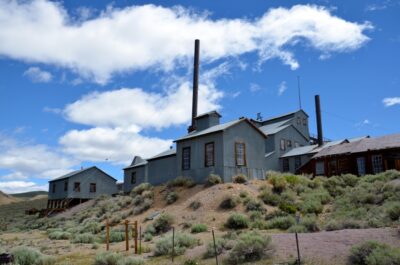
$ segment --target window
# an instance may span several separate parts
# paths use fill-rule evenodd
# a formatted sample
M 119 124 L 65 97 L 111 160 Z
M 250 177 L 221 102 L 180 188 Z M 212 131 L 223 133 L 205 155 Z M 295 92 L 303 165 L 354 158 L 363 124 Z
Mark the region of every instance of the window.
M 215 166 L 214 165 L 214 142 L 209 143 L 205 144 L 205 167 Z
M 316 162 L 315 169 L 316 175 L 324 175 L 325 173 L 324 162 L 322 161 L 318 162 Z
M 280 150 L 283 151 L 285 150 L 285 141 L 286 140 L 282 139 L 280 141 Z
M 64 183 L 64 191 L 68 191 L 68 182 L 67 179 Z
M 137 179 L 136 178 L 136 172 L 132 172 L 131 175 L 131 184 L 136 184 Z
M 286 140 L 286 146 L 287 148 L 291 148 L 292 146 L 292 141 L 290 140 Z
M 56 191 L 56 185 L 54 182 L 52 185 L 52 193 L 55 193 Z
M 246 156 L 245 151 L 246 153 L 245 147 L 245 143 L 237 143 L 239 142 L 235 143 L 235 155 L 236 165 L 239 166 L 246 166 Z
M 335 160 L 330 160 L 328 166 L 329 164 L 329 175 L 336 175 L 337 173 L 337 161 Z
M 361 176 L 365 175 L 366 171 L 364 170 L 366 170 L 365 165 L 365 158 L 363 157 L 359 157 L 358 156 L 357 161 L 358 174 Z
M 300 157 L 295 157 L 295 170 L 298 170 L 301 166 L 301 157 L 299 156 Z
M 295 149 L 296 148 L 300 146 L 300 144 L 299 143 L 295 141 L 294 144 Z
M 373 155 L 372 158 L 373 173 L 375 174 L 378 173 L 383 172 L 383 160 L 381 155 Z
M 297 117 L 297 125 L 301 125 L 301 117 Z
M 287 159 L 283 159 L 282 162 L 282 171 L 284 172 L 288 172 L 290 169 L 289 163 L 289 159 L 285 158 Z
M 74 185 L 74 191 L 76 192 L 80 192 L 80 182 L 75 182 Z
M 96 183 L 90 183 L 90 193 L 95 193 L 96 191 Z
M 182 149 L 182 170 L 189 170 L 190 168 L 191 153 L 191 149 L 190 147 L 186 147 Z
M 306 118 L 303 118 L 303 125 L 306 126 L 307 125 L 307 121 Z

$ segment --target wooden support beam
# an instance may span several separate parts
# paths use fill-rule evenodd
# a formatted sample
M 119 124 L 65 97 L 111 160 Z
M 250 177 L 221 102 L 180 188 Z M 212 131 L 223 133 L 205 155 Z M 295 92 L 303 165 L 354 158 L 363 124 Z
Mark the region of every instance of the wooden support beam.
M 135 235 L 134 239 L 135 243 L 135 254 L 138 254 L 138 224 L 137 219 L 134 223 Z
M 109 231 L 110 233 L 109 228 L 110 230 L 109 224 L 108 217 L 106 220 L 106 249 L 108 252 L 109 248 Z
M 125 220 L 125 239 L 126 247 L 126 251 L 129 251 L 129 236 L 128 229 L 129 221 L 127 220 Z

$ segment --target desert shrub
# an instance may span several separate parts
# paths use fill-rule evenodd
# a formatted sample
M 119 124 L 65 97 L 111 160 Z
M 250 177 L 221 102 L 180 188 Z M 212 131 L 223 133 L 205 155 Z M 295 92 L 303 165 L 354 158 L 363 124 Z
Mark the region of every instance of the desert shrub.
M 322 212 L 323 208 L 323 206 L 320 201 L 315 198 L 316 199 L 312 199 L 308 198 L 300 204 L 300 208 L 301 212 L 305 214 L 308 213 L 313 213 L 318 214 Z
M 153 225 L 151 224 L 149 224 L 146 228 L 144 232 L 144 233 L 148 233 L 152 235 L 155 235 L 156 233 L 156 231 Z
M 134 206 L 137 206 L 143 203 L 144 199 L 144 197 L 140 195 L 137 195 L 133 198 L 132 203 Z
M 247 191 L 242 191 L 239 193 L 239 197 L 242 198 L 247 198 L 248 196 L 249 195 Z
M 328 203 L 332 200 L 332 198 L 327 190 L 319 188 L 320 189 L 316 189 L 310 192 L 307 192 L 303 193 L 300 195 L 303 200 L 317 200 L 319 201 L 324 205 Z
M 49 239 L 54 240 L 67 240 L 71 238 L 71 233 L 63 231 L 53 231 L 48 234 Z
M 259 195 L 259 197 L 265 204 L 273 206 L 277 206 L 279 204 L 280 200 L 280 196 L 271 192 L 271 191 L 264 189 L 266 190 L 261 191 L 261 192 Z
M 153 225 L 155 233 L 156 234 L 164 233 L 170 230 L 174 221 L 174 219 L 172 215 L 166 213 L 162 213 L 154 222 Z
M 205 186 L 208 187 L 218 184 L 221 184 L 222 182 L 222 180 L 220 176 L 215 174 L 211 174 L 207 177 L 206 181 Z
M 264 230 L 262 229 L 267 229 L 267 222 L 261 219 L 258 219 L 254 220 L 251 224 L 251 228 L 255 229 Z
M 191 229 L 191 233 L 197 233 L 206 232 L 207 230 L 207 225 L 203 224 L 195 224 L 193 225 L 192 225 Z
M 279 209 L 287 213 L 292 214 L 296 213 L 297 209 L 297 206 L 296 205 L 289 202 L 284 201 L 279 204 Z
M 150 199 L 153 200 L 154 198 L 154 191 L 152 190 L 146 190 L 142 192 L 141 196 L 144 198 Z
M 353 247 L 352 247 L 350 256 L 349 257 L 349 263 L 353 265 L 387 265 L 400 264 L 400 249 L 394 249 L 387 245 L 374 241 L 367 241 Z
M 282 175 L 276 175 L 278 174 L 274 175 L 273 175 L 268 179 L 271 184 L 273 187 L 273 191 L 279 193 L 283 192 L 286 188 L 287 183 L 285 179 Z
M 265 220 L 270 220 L 276 217 L 281 217 L 288 216 L 289 214 L 283 211 L 279 210 L 276 210 L 266 214 L 265 216 Z
M 132 202 L 131 197 L 127 196 L 118 196 L 117 198 L 117 202 L 118 206 L 122 208 L 122 207 L 126 207 L 127 206 Z
M 262 203 L 259 201 L 252 199 L 251 199 L 246 202 L 246 211 L 255 211 L 264 212 L 266 211 L 263 207 Z
M 146 242 L 152 241 L 153 237 L 154 236 L 150 233 L 145 233 L 143 237 L 143 240 Z
M 241 174 L 234 176 L 232 180 L 233 180 L 233 183 L 243 184 L 247 182 L 247 176 L 243 175 L 244 174 Z
M 144 265 L 145 263 L 143 259 L 130 257 L 126 257 L 118 261 L 117 265 Z
M 11 252 L 14 257 L 14 260 L 15 264 L 22 265 L 47 265 L 54 264 L 54 260 L 52 257 L 44 255 L 37 250 L 33 248 L 22 246 L 13 249 Z
M 295 218 L 292 216 L 282 216 L 280 217 L 276 217 L 271 219 L 267 221 L 266 226 L 267 229 L 277 229 L 286 230 L 295 224 Z
M 219 206 L 219 208 L 224 209 L 232 209 L 236 207 L 238 203 L 238 199 L 236 197 L 229 195 L 225 197 L 224 198 L 221 202 Z
M 230 216 L 227 220 L 226 224 L 224 225 L 228 228 L 233 229 L 241 229 L 248 228 L 249 226 L 249 219 L 244 215 L 236 213 L 235 213 L 231 215 Z
M 392 220 L 395 221 L 399 220 L 400 216 L 400 202 L 392 202 L 387 206 L 386 211 L 387 216 Z
M 183 264 L 184 265 L 199 265 L 199 264 L 196 260 L 190 259 L 186 260 L 185 260 Z
M 177 255 L 183 255 L 187 248 L 192 248 L 200 243 L 199 242 L 196 238 L 195 238 L 189 235 L 182 233 L 178 233 L 175 235 L 175 239 L 174 254 Z M 168 235 L 170 236 L 163 237 L 157 241 L 155 246 L 154 253 L 155 256 L 170 255 L 172 254 L 172 235 Z
M 117 242 L 121 242 L 125 240 L 125 233 L 122 231 L 120 231 L 110 230 L 109 237 L 110 243 Z
M 316 232 L 320 230 L 319 226 L 318 225 L 318 220 L 316 216 L 312 215 L 308 215 L 300 219 L 300 225 L 304 226 L 306 230 L 306 232 Z
M 153 204 L 153 200 L 151 199 L 145 198 L 143 202 L 139 205 L 133 208 L 133 214 L 137 215 L 142 213 L 151 208 L 152 204 Z
M 112 225 L 120 223 L 122 220 L 122 215 L 119 213 L 114 213 L 109 220 L 109 223 Z
M 400 178 L 400 172 L 395 170 L 387 170 L 387 171 L 374 175 L 367 175 L 362 178 L 362 181 L 372 183 L 376 181 L 386 182 L 391 180 Z
M 345 182 L 338 176 L 333 176 L 329 178 L 323 183 L 324 188 L 329 192 L 331 196 L 335 197 L 343 194 L 346 186 Z
M 91 244 L 95 242 L 95 236 L 93 234 L 89 233 L 84 233 L 75 235 L 74 236 L 71 241 L 73 242 L 71 243 L 76 243 Z
M 196 210 L 202 206 L 201 202 L 199 201 L 193 201 L 189 204 L 189 208 L 193 209 L 191 210 Z
M 123 257 L 122 255 L 118 253 L 108 252 L 103 252 L 96 255 L 95 260 L 93 264 L 96 265 L 119 265 L 118 262 L 123 259 Z
M 351 219 L 345 219 L 343 220 L 332 220 L 327 223 L 324 228 L 325 228 L 326 231 L 330 231 L 346 229 L 359 229 L 363 227 L 362 223 L 359 221 Z
M 252 221 L 258 220 L 262 219 L 263 215 L 263 213 L 259 211 L 251 211 L 249 214 L 251 222 Z
M 173 191 L 172 192 L 168 192 L 165 198 L 165 199 L 167 203 L 168 204 L 172 204 L 177 201 L 179 197 L 178 195 L 179 194 Z
M 246 232 L 241 234 L 238 239 L 236 243 L 232 249 L 227 259 L 229 264 L 243 264 L 247 262 L 252 262 L 271 257 L 273 252 L 273 247 L 271 241 L 271 237 L 262 235 L 254 231 Z
M 207 244 L 206 252 L 203 254 L 204 258 L 208 258 L 215 257 L 215 250 L 216 250 L 217 255 L 219 255 L 223 253 L 226 250 L 230 249 L 231 247 L 227 240 L 222 238 L 216 238 L 215 243 L 215 249 L 214 248 L 214 244 L 212 241 Z
M 300 224 L 297 224 L 292 226 L 288 229 L 289 234 L 290 233 L 304 233 L 308 232 L 306 227 Z
M 153 186 L 149 183 L 142 183 L 137 186 L 133 188 L 130 194 L 133 197 L 137 195 L 143 195 L 141 194 L 145 191 L 149 191 L 153 190 Z
M 83 227 L 80 231 L 82 233 L 86 233 L 86 232 L 90 233 L 95 234 L 99 233 L 102 229 L 102 225 L 100 223 L 97 219 L 88 219 L 84 222 L 82 223 Z
M 343 174 L 345 175 L 341 175 L 340 178 L 342 179 L 346 186 L 354 187 L 358 183 L 359 179 L 360 178 L 352 174 Z
M 171 188 L 172 187 L 185 187 L 190 188 L 195 186 L 196 185 L 193 179 L 186 177 L 179 176 L 174 179 L 170 180 L 167 184 L 167 187 Z

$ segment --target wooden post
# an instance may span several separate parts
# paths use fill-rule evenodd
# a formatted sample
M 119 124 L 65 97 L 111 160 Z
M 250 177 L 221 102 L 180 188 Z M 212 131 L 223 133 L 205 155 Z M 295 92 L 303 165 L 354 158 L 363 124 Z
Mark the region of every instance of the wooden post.
M 174 247 L 175 231 L 175 229 L 176 228 L 172 227 L 172 264 L 174 261 L 174 256 L 175 252 Z
M 107 217 L 106 222 L 106 249 L 108 252 L 109 248 L 109 228 L 110 230 L 109 226 L 109 222 Z
M 212 232 L 213 240 L 214 250 L 216 262 L 216 265 L 218 265 L 218 255 L 216 245 L 215 236 L 214 229 L 213 227 Z
M 295 236 L 296 240 L 297 252 L 298 257 L 297 262 L 298 265 L 302 264 L 301 263 L 300 252 L 299 248 L 298 235 L 296 231 Z
M 125 220 L 125 239 L 126 247 L 126 251 L 129 251 L 129 236 L 128 229 L 129 221 L 127 220 Z
M 139 228 L 139 253 L 141 256 L 142 252 L 142 236 L 141 233 L 142 235 L 141 227 L 140 225 Z
M 135 254 L 138 254 L 138 224 L 137 219 L 134 223 L 135 235 L 134 242 L 135 240 Z

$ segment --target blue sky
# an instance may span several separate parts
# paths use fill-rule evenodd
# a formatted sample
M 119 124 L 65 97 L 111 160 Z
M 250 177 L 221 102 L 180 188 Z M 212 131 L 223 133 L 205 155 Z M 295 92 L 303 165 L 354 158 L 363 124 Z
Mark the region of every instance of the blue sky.
M 0 189 L 9 193 L 47 188 L 47 181 L 71 170 L 96 165 L 122 181 L 123 169 L 135 155 L 148 157 L 169 148 L 173 139 L 185 134 L 191 115 L 191 86 L 194 38 L 201 39 L 200 112 L 217 109 L 227 121 L 243 116 L 254 118 L 259 111 L 266 118 L 299 109 L 296 77 L 300 76 L 302 107 L 310 116 L 310 131 L 315 134 L 314 95 L 321 94 L 324 136 L 331 139 L 349 138 L 364 135 L 376 136 L 400 132 L 400 74 L 400 29 L 400 0 L 374 1 L 260 1 L 76 1 L 52 2 L 43 0 L 31 1 L 16 1 L 0 0 L 0 118 Z

